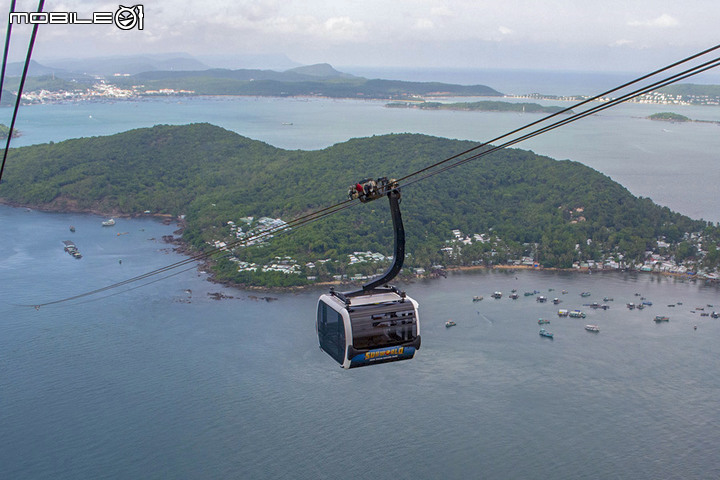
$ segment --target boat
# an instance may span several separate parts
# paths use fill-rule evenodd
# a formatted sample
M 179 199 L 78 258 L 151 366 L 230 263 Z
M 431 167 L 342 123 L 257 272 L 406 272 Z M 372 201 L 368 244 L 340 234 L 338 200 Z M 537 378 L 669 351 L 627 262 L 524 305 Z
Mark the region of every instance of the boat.
M 498 291 L 496 291 L 490 296 L 495 299 L 500 299 L 502 296 L 502 292 Z
M 483 301 L 481 300 L 483 300 L 483 296 L 474 296 L 473 298 L 473 302 Z
M 540 318 L 539 320 L 538 318 L 538 323 L 539 325 L 548 324 L 550 323 L 550 321 L 545 319 Z
M 549 338 L 554 338 L 553 333 L 546 331 L 543 327 L 541 330 L 540 328 L 539 335 L 541 336 Z
M 558 316 L 561 317 L 567 317 L 569 314 L 569 310 L 565 309 L 559 309 L 558 312 Z
M 115 222 L 113 218 L 106 220 L 102 222 L 102 226 L 111 226 L 115 225 Z
M 68 240 L 62 241 L 65 246 L 63 250 L 75 258 L 78 259 L 82 258 L 82 256 L 73 242 Z
M 557 305 L 557 304 L 561 303 L 561 300 L 558 298 L 554 298 L 553 300 L 553 304 Z
M 585 325 L 584 329 L 585 328 L 588 331 L 592 332 L 596 332 L 596 333 L 600 331 L 598 326 L 596 325 Z
M 711 317 L 715 319 L 720 318 L 720 313 L 713 311 L 710 315 Z
M 540 303 L 545 303 L 547 301 L 547 297 L 541 295 L 537 297 L 536 296 L 536 301 Z
M 604 296 L 603 301 L 607 302 L 610 301 L 614 301 L 614 298 L 610 297 L 605 297 Z
M 627 308 L 631 310 L 635 309 L 635 307 L 634 303 L 630 302 L 626 304 Z
M 445 323 L 445 327 L 448 328 L 454 326 L 456 326 L 456 323 L 453 321 L 450 320 Z
M 579 295 L 582 297 L 588 297 L 592 294 L 589 292 L 583 292 Z
M 665 322 L 669 322 L 669 318 L 668 316 L 656 315 L 654 319 L 654 320 L 656 323 Z
M 515 300 L 519 298 L 519 295 L 516 293 L 511 293 L 509 296 L 509 298 Z
M 71 225 L 69 229 L 70 229 L 70 231 L 74 233 L 76 231 L 74 226 Z
M 569 316 L 573 318 L 585 318 L 586 316 L 587 315 L 583 312 L 579 310 L 573 310 L 569 312 Z

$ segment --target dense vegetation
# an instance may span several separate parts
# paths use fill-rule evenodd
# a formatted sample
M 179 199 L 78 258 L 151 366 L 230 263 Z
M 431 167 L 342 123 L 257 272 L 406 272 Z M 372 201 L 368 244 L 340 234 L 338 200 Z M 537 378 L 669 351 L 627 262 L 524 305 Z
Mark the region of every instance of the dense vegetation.
M 670 112 L 660 112 L 662 113 L 657 113 L 649 116 L 648 118 L 651 120 L 665 121 L 680 122 L 686 122 L 691 121 L 691 119 L 683 115 L 678 114 Z
M 394 108 L 415 108 L 431 110 L 449 110 L 472 111 L 509 112 L 541 113 L 550 114 L 562 111 L 565 107 L 555 106 L 545 106 L 535 103 L 522 102 L 518 103 L 497 101 L 478 101 L 476 102 L 454 102 L 450 103 L 432 102 L 396 102 L 388 104 L 387 107 Z M 572 111 L 568 111 L 567 114 L 572 114 Z
M 720 85 L 690 84 L 673 84 L 659 89 L 660 92 L 675 95 L 688 95 L 701 96 L 720 97 Z
M 458 85 L 435 82 L 417 82 L 371 79 L 344 74 L 325 64 L 293 69 L 283 72 L 268 70 L 254 70 L 242 69 L 238 70 L 216 69 L 200 71 L 159 71 L 147 72 L 123 78 L 112 79 L 114 84 L 126 87 L 142 85 L 145 90 L 172 89 L 179 90 L 191 90 L 200 95 L 239 95 L 284 96 L 313 95 L 340 98 L 399 98 L 416 95 L 439 94 L 465 96 L 501 96 L 500 92 L 483 85 Z
M 159 126 L 103 137 L 86 138 L 13 149 L 0 190 L 0 200 L 63 210 L 137 214 L 146 211 L 188 216 L 184 240 L 198 249 L 206 248 L 209 241 L 234 239 L 228 223 L 248 216 L 281 218 L 285 220 L 343 201 L 349 185 L 362 178 L 385 176 L 397 178 L 474 146 L 471 142 L 408 134 L 355 139 L 318 151 L 282 150 L 208 124 Z M 628 258 L 639 258 L 662 237 L 676 245 L 682 242 L 684 232 L 706 231 L 708 241 L 717 242 L 717 228 L 653 204 L 650 199 L 633 197 L 625 188 L 596 171 L 573 161 L 558 161 L 518 149 L 505 149 L 404 189 L 402 206 L 408 240 L 408 266 L 428 267 L 434 264 L 471 264 L 479 260 L 501 262 L 529 254 L 546 266 L 568 267 L 576 260 L 599 259 L 608 252 L 621 252 Z M 355 251 L 372 251 L 392 255 L 392 234 L 386 201 L 360 205 L 275 238 L 262 246 L 240 249 L 235 256 L 246 262 L 267 263 L 275 257 L 291 257 L 299 263 L 331 258 L 316 270 L 320 277 L 340 273 L 374 273 L 380 266 L 372 264 L 347 265 L 347 255 Z M 277 285 L 306 282 L 305 276 L 276 273 L 237 273 L 236 265 L 223 260 L 217 264 L 219 276 L 248 283 Z M 474 243 L 451 255 L 440 253 L 454 229 L 501 238 L 503 243 Z

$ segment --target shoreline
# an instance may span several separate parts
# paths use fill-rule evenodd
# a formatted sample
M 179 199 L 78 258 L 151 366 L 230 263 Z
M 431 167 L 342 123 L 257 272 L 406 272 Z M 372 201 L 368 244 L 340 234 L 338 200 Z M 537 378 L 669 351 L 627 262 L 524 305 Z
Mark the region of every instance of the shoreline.
M 176 222 L 178 228 L 169 238 L 163 237 L 163 241 L 174 246 L 173 250 L 189 259 L 198 255 L 189 245 L 176 235 L 182 235 L 185 225 L 183 220 L 171 214 L 149 213 L 136 213 L 132 214 L 115 211 L 109 213 L 96 208 L 82 209 L 67 209 L 68 205 L 50 204 L 41 206 L 16 203 L 0 198 L 0 205 L 16 208 L 26 208 L 48 213 L 81 214 L 88 214 L 104 217 L 129 218 L 137 218 L 150 217 L 166 225 Z M 458 266 L 445 267 L 444 272 L 457 272 L 461 273 L 487 270 L 512 271 L 517 270 L 530 271 L 563 272 L 577 274 L 608 273 L 628 273 L 651 274 L 695 281 L 700 280 L 713 284 L 719 284 L 719 280 L 700 277 L 696 274 L 652 271 L 648 272 L 634 269 L 604 269 L 576 268 L 538 267 L 523 265 L 492 265 Z M 338 286 L 358 287 L 362 285 L 347 281 L 334 280 L 289 287 L 273 286 L 274 287 L 243 284 L 216 278 L 212 272 L 212 259 L 197 259 L 198 264 L 197 269 L 207 275 L 207 281 L 219 285 L 238 290 L 252 291 L 260 293 L 292 293 Z M 434 280 L 444 275 L 430 275 L 414 276 L 397 278 L 400 282 L 407 283 L 418 280 Z

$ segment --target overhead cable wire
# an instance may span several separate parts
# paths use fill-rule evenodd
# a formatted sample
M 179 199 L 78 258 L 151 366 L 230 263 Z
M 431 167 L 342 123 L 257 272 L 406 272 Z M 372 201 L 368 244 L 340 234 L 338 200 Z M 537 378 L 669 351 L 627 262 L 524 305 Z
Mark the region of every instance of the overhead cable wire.
M 9 130 L 6 145 L 3 154 L 2 164 L 0 166 L 0 185 L 2 182 L 2 177 L 6 163 L 9 148 L 19 107 L 21 102 L 22 93 L 27 75 L 39 24 L 35 23 L 33 26 L 31 37 L 28 48 L 22 75 L 21 77 Z M 44 0 L 40 0 L 38 6 L 38 13 L 42 12 L 44 5 Z
M 720 56 L 712 60 L 659 81 L 587 110 L 557 122 L 496 146 L 492 146 L 487 143 L 483 144 L 492 148 L 463 159 L 435 171 L 430 172 L 410 182 L 400 186 L 405 187 L 468 162 L 547 132 L 607 109 L 649 92 L 669 85 L 719 66 L 720 66 Z M 414 173 L 403 178 L 410 178 L 418 173 Z M 442 164 L 440 162 L 434 166 Z M 427 167 L 423 171 L 428 171 Z
M 660 88 L 716 67 L 720 65 L 720 57 L 691 68 L 602 104 L 526 134 L 497 146 L 490 145 L 499 140 L 541 123 L 560 114 L 604 97 L 610 94 L 718 49 L 720 45 L 711 48 L 631 81 L 531 123 L 438 162 L 402 177 L 398 183 L 425 172 L 425 175 L 399 186 L 405 187 L 470 161 L 549 131 L 624 102 L 655 89 Z M 218 247 L 191 256 L 183 260 L 135 277 L 100 288 L 73 296 L 30 306 L 37 307 L 62 303 L 90 296 L 146 279 L 189 264 L 211 258 L 220 252 L 266 238 L 293 228 L 297 228 L 358 204 L 351 199 L 310 213 L 292 220 L 282 225 L 259 233 L 250 237 L 231 242 L 223 247 Z M 429 172 L 434 168 L 479 149 L 488 146 L 492 148 L 463 159 L 439 169 Z M 159 279 L 142 285 L 155 283 Z M 172 274 L 161 278 L 167 278 L 176 274 Z M 192 266 L 184 271 L 196 268 Z
M 8 57 L 12 28 L 11 15 L 14 12 L 16 0 L 12 0 L 10 7 L 10 13 L 8 16 L 8 25 L 7 30 L 3 57 L 2 66 L 0 73 L 0 99 L 1 101 L 5 77 L 7 61 Z
M 19 306 L 33 307 L 37 308 L 71 301 L 97 294 L 133 283 L 191 264 L 193 266 L 181 271 L 186 271 L 196 268 L 195 262 L 207 260 L 220 253 L 229 254 L 227 249 L 243 246 L 248 246 L 250 242 L 256 242 L 292 229 L 297 228 L 316 221 L 358 204 L 356 201 L 347 200 L 331 207 L 325 208 L 299 218 L 280 226 L 272 228 L 246 238 L 229 243 L 222 247 L 216 247 L 204 252 L 193 255 L 183 260 L 119 282 L 76 295 L 42 303 L 32 304 L 24 304 Z M 176 274 L 172 274 L 161 278 L 169 278 Z M 144 285 L 156 282 L 152 281 Z M 135 289 L 131 288 L 124 291 Z
M 720 49 L 720 44 L 709 48 L 666 66 L 606 91 L 586 99 L 559 111 L 553 113 L 535 121 L 475 146 L 471 148 L 409 174 L 396 181 L 400 182 L 453 160 L 491 144 L 527 129 L 540 124 L 560 115 L 567 113 L 582 106 L 606 97 L 611 94 L 614 93 L 683 64 L 696 59 L 716 50 Z

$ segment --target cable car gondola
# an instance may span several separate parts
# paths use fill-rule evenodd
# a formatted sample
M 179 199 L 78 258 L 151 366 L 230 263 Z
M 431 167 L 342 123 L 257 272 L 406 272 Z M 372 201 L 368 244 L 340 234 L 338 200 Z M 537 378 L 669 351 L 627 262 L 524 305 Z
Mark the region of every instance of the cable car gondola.
M 405 234 L 399 207 L 400 191 L 396 181 L 382 178 L 377 180 L 364 180 L 349 188 L 350 199 L 359 199 L 363 204 L 386 195 L 389 199 L 394 231 L 395 246 L 393 263 L 382 276 L 366 284 L 360 290 L 340 293 L 331 288 L 330 292 L 321 296 L 318 301 L 316 326 L 320 348 L 346 369 L 414 358 L 421 344 L 417 302 L 395 287 L 388 284 L 402 268 L 405 254 Z

